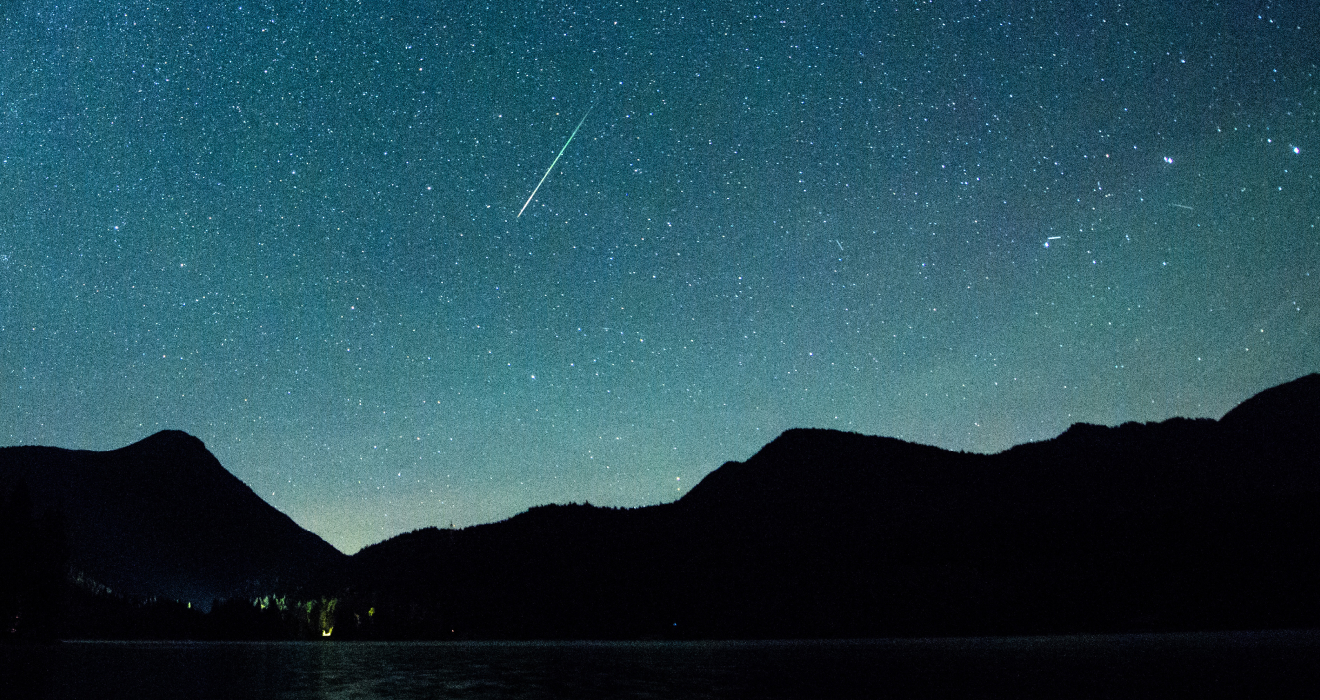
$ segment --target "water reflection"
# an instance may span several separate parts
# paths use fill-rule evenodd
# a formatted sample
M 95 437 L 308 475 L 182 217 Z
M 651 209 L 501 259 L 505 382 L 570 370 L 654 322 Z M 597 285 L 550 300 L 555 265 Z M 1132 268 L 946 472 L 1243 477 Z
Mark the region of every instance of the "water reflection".
M 278 698 L 297 699 L 452 698 L 761 698 L 1111 696 L 1156 697 L 1193 692 L 1211 696 L 1259 696 L 1270 689 L 1319 681 L 1320 632 L 1270 632 L 1179 635 L 1134 635 L 1019 638 L 800 642 L 496 643 L 68 643 L 45 648 L 0 647 L 0 696 L 7 698 Z

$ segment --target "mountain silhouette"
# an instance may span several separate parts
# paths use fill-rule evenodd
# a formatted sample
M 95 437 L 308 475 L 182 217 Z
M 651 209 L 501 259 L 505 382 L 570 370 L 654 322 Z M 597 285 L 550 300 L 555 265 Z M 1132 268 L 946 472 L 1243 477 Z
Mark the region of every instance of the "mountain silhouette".
M 893 439 L 826 430 L 788 430 L 745 462 L 726 462 L 675 503 L 628 510 L 576 505 L 539 507 L 505 521 L 458 530 L 421 529 L 366 548 L 352 558 L 353 591 L 375 612 L 360 634 L 394 637 L 819 637 L 954 634 L 1003 634 L 1314 626 L 1320 623 L 1320 605 L 1313 594 L 1320 582 L 1320 375 L 1310 375 L 1247 399 L 1221 419 L 1182 419 L 1107 427 L 1079 423 L 1051 440 L 1025 444 L 994 455 L 956 453 Z
M 726 462 L 676 502 L 630 510 L 582 505 L 543 505 L 500 522 L 456 530 L 429 528 L 399 535 L 347 557 L 272 508 L 221 466 L 198 439 L 170 430 L 119 450 L 98 453 L 36 446 L 0 448 L 0 492 L 60 517 L 30 520 L 29 531 L 49 534 L 63 522 L 71 567 L 120 592 L 197 602 L 231 598 L 210 626 L 189 628 L 225 638 L 275 638 L 291 629 L 314 637 L 333 629 L 335 639 L 560 638 L 777 638 L 1032 634 L 1311 627 L 1320 623 L 1320 382 L 1315 374 L 1260 392 L 1217 420 L 1182 418 L 1109 427 L 1078 423 L 1056 437 L 989 455 L 953 452 L 894 439 L 819 429 L 789 429 L 744 462 Z M 138 612 L 123 606 L 93 633 L 112 636 Z M 248 609 L 252 596 L 293 593 L 276 608 Z M 159 625 L 136 626 L 136 635 L 176 634 Z
M 157 596 L 209 606 L 212 599 L 296 589 L 344 564 L 346 556 L 260 499 L 252 490 L 223 468 L 200 440 L 180 431 L 163 431 L 122 449 L 104 452 L 28 446 L 0 448 L 0 492 L 24 483 L 36 510 L 59 513 L 67 533 L 70 567 L 119 593 L 142 596 Z

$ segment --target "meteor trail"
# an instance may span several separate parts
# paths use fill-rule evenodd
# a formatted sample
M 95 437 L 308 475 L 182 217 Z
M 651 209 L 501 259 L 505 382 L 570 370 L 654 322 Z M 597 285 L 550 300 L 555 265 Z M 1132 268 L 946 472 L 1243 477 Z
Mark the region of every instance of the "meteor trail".
M 579 122 L 562 148 L 532 192 L 528 199 L 520 210 L 516 218 L 520 217 L 532 200 L 541 185 L 545 180 L 574 137 L 581 126 L 596 104 L 594 102 Z

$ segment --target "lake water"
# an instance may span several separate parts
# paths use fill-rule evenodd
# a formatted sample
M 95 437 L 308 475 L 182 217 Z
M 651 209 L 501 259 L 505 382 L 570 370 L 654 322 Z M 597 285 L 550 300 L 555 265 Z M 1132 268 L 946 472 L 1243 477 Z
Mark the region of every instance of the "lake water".
M 699 698 L 1162 697 L 1174 696 L 1277 697 L 1279 692 L 1320 682 L 1320 632 L 1252 632 L 1244 633 L 799 642 L 277 643 L 70 642 L 50 647 L 0 647 L 0 696 L 7 698 L 283 698 L 287 699 L 462 698 Z

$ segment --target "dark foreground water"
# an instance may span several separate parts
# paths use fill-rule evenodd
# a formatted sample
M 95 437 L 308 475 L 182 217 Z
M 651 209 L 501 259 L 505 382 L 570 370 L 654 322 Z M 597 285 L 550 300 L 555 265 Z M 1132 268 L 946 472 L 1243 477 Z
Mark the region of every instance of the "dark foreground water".
M 1255 632 L 1206 634 L 801 642 L 478 643 L 69 643 L 40 648 L 0 647 L 0 698 L 362 698 L 705 698 L 1168 697 L 1172 696 L 1273 697 L 1292 695 L 1320 681 L 1320 632 Z

